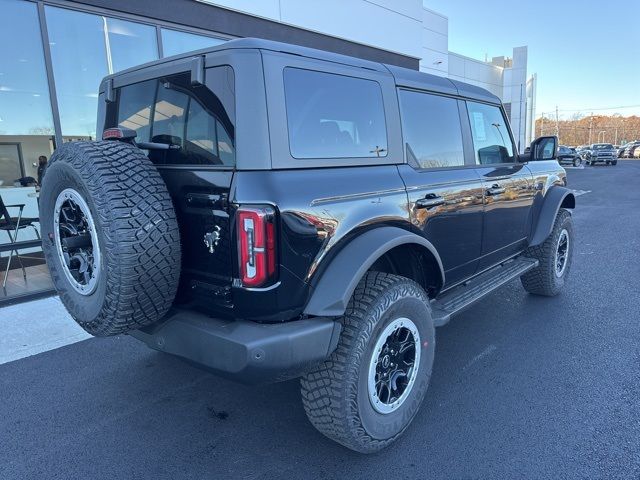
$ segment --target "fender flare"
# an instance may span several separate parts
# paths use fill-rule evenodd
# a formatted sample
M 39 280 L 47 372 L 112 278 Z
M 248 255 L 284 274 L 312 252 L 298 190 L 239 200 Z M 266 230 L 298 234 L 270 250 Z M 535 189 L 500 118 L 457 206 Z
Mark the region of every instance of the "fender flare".
M 333 258 L 313 289 L 308 302 L 304 310 L 304 314 L 318 316 L 339 316 L 343 314 L 352 295 L 357 285 L 366 272 L 380 257 L 393 248 L 405 244 L 412 244 L 419 245 L 429 250 L 436 260 L 440 271 L 442 285 L 444 285 L 444 272 L 441 260 L 434 246 L 426 239 L 416 234 L 400 228 L 387 226 L 376 228 L 362 234 L 351 241 Z
M 536 223 L 532 229 L 532 234 L 529 242 L 529 246 L 536 246 L 542 244 L 548 238 L 552 231 L 556 216 L 561 208 L 575 208 L 575 196 L 571 190 L 567 188 L 559 186 L 553 186 L 548 191 L 540 208 Z

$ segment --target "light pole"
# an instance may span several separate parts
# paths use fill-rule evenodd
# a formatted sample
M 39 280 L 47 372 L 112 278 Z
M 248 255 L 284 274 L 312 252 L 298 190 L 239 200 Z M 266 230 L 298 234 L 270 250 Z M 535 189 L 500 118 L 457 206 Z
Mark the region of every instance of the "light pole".
M 601 131 L 600 131 L 598 135 L 598 139 L 599 143 L 600 143 L 604 143 L 604 134 L 607 132 L 603 130 Z M 600 136 L 602 133 L 602 141 L 600 142 Z

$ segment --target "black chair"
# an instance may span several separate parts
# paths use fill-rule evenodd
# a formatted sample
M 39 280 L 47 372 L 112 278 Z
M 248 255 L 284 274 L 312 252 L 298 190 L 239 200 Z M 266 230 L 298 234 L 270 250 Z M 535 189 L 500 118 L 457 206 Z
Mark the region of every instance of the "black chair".
M 26 204 L 5 205 L 0 195 L 0 230 L 4 230 L 7 234 L 9 238 L 10 244 L 16 244 L 19 231 L 29 227 L 33 228 L 38 239 L 41 238 L 38 230 L 34 224 L 39 222 L 39 218 L 35 217 L 23 217 L 22 214 Z M 26 272 L 17 248 L 10 251 L 3 281 L 2 287 L 5 288 L 12 259 L 15 253 L 15 255 L 22 269 L 24 279 L 26 280 Z M 18 217 L 12 217 L 9 212 L 8 208 L 18 208 Z

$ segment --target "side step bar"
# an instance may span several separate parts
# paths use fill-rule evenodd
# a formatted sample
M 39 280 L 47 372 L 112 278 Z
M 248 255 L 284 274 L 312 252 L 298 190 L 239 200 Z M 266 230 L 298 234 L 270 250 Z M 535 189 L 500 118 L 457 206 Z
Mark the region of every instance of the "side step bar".
M 493 268 L 446 292 L 432 302 L 432 312 L 435 326 L 441 326 L 447 323 L 453 315 L 462 311 L 491 292 L 539 265 L 537 260 L 524 257 L 519 257 L 503 263 Z

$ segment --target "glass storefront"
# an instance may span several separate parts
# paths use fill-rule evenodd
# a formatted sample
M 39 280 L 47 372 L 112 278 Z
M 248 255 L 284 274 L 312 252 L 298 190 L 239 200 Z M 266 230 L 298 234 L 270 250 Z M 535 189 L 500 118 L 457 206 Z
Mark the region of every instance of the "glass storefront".
M 225 41 L 220 39 L 198 35 L 170 29 L 162 28 L 162 39 L 164 56 L 171 56 L 186 52 L 205 48 L 217 45 L 222 43 Z
M 99 83 L 104 76 L 156 59 L 223 43 L 224 39 L 156 25 L 144 19 L 120 18 L 116 12 L 90 12 L 46 4 L 39 10 L 37 3 L 29 0 L 0 0 L 1 23 L 0 34 L 0 201 L 0 302 L 9 297 L 31 291 L 52 288 L 39 247 L 21 248 L 19 262 L 14 250 L 6 283 L 3 289 L 5 271 L 9 256 L 8 245 L 14 242 L 36 241 L 39 233 L 38 212 L 38 185 L 43 169 L 38 167 L 49 159 L 57 142 L 97 138 L 96 121 Z M 23 221 L 18 229 L 14 228 L 20 215 L 31 222 Z M 8 216 L 1 205 L 17 205 L 8 208 Z M 53 104 L 49 91 L 57 92 Z M 46 25 L 47 37 L 42 34 L 42 25 Z M 50 54 L 50 63 L 45 61 L 47 50 Z M 56 132 L 56 122 L 61 127 Z
M 0 30 L 0 203 L 0 247 L 15 242 L 35 241 L 39 230 L 38 217 L 36 184 L 38 177 L 38 165 L 41 157 L 49 158 L 55 144 L 55 132 L 37 7 L 35 3 L 11 0 L 0 0 L 0 9 L 3 21 Z M 21 258 L 11 257 L 11 268 L 4 279 L 11 252 L 0 249 L 0 297 L 19 295 L 26 289 L 44 289 L 52 287 L 39 247 L 32 247 L 19 250 Z M 21 263 L 25 268 L 26 280 L 21 267 Z M 21 225 L 16 221 L 21 217 Z

